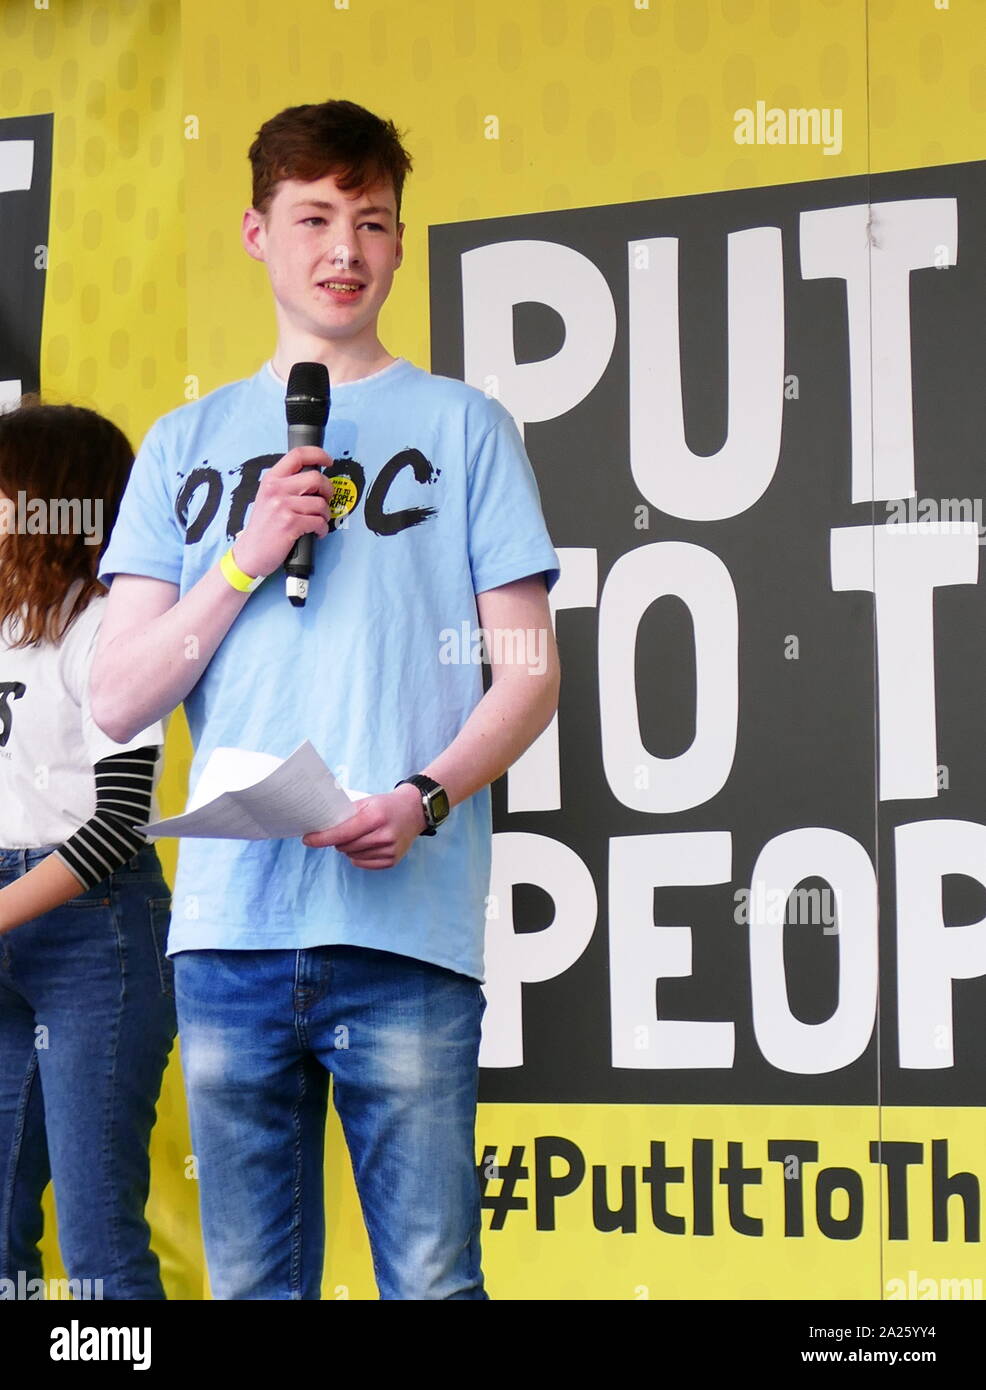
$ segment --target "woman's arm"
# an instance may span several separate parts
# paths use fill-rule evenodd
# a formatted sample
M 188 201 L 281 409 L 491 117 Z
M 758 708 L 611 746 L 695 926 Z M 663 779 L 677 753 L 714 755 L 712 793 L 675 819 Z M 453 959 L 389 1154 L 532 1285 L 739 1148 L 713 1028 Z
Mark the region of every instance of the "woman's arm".
M 58 849 L 17 880 L 0 890 L 0 935 L 63 904 L 94 886 L 132 857 L 145 842 L 145 836 L 133 827 L 149 820 L 154 768 L 159 750 L 153 746 L 106 757 L 95 765 L 96 807 L 93 816 Z
M 84 891 L 80 882 L 54 852 L 24 875 L 0 891 L 0 935 L 63 904 Z

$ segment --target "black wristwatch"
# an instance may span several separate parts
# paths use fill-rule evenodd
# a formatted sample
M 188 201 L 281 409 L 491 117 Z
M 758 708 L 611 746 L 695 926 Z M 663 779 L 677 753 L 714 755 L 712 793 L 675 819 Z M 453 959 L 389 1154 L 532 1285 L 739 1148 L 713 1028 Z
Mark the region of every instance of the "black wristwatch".
M 448 796 L 444 788 L 437 782 L 421 773 L 401 780 L 395 787 L 408 783 L 414 785 L 421 794 L 423 809 L 427 825 L 420 834 L 432 836 L 436 834 L 437 827 L 448 817 L 450 810 Z

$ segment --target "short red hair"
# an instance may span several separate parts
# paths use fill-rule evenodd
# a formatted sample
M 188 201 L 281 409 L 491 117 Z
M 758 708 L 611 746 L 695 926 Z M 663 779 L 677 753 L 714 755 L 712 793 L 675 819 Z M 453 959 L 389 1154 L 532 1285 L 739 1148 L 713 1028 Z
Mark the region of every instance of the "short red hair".
M 343 192 L 358 191 L 389 180 L 394 190 L 399 223 L 404 181 L 413 166 L 393 121 L 385 121 L 352 101 L 330 100 L 325 102 L 287 108 L 263 124 L 249 150 L 252 173 L 252 207 L 265 216 L 280 182 L 289 179 L 310 182 L 332 173 Z

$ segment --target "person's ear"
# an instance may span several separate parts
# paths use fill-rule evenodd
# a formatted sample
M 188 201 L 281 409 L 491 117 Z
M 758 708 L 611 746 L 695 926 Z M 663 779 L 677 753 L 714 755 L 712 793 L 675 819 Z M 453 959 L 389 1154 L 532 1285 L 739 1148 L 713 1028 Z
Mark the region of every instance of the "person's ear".
M 251 257 L 260 261 L 265 261 L 266 239 L 266 218 L 254 208 L 249 208 L 244 211 L 241 226 L 241 239 L 244 248 Z
M 403 235 L 406 223 L 399 223 L 397 229 L 396 255 L 395 264 L 395 271 L 402 264 L 403 256 Z

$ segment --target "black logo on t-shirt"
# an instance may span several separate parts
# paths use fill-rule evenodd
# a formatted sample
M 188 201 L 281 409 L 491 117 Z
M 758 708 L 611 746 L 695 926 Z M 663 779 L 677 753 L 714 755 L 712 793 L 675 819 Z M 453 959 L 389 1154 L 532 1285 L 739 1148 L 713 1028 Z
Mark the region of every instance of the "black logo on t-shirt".
M 411 507 L 392 512 L 386 510 L 387 495 L 397 476 L 408 468 L 417 484 L 433 484 L 441 473 L 418 449 L 409 447 L 402 450 L 385 463 L 367 490 L 365 468 L 355 459 L 344 456 L 335 460 L 331 473 L 348 475 L 355 487 L 355 498 L 347 513 L 347 520 L 353 516 L 364 496 L 363 516 L 368 529 L 380 537 L 387 537 L 421 524 L 436 514 L 437 508 L 429 506 Z M 185 533 L 186 545 L 194 545 L 202 539 L 220 511 L 225 491 L 221 473 L 205 460 L 186 475 L 175 501 L 175 514 Z M 229 496 L 226 535 L 231 540 L 245 527 L 247 511 L 256 497 L 263 472 L 277 463 L 283 455 L 269 454 L 251 458 L 230 472 L 241 476 Z M 330 524 L 330 531 L 339 526 L 340 518 Z
M 0 682 L 0 748 L 5 747 L 8 741 L 12 727 L 12 711 L 9 703 L 11 698 L 16 701 L 26 693 L 26 687 L 23 682 L 16 681 L 14 682 Z

